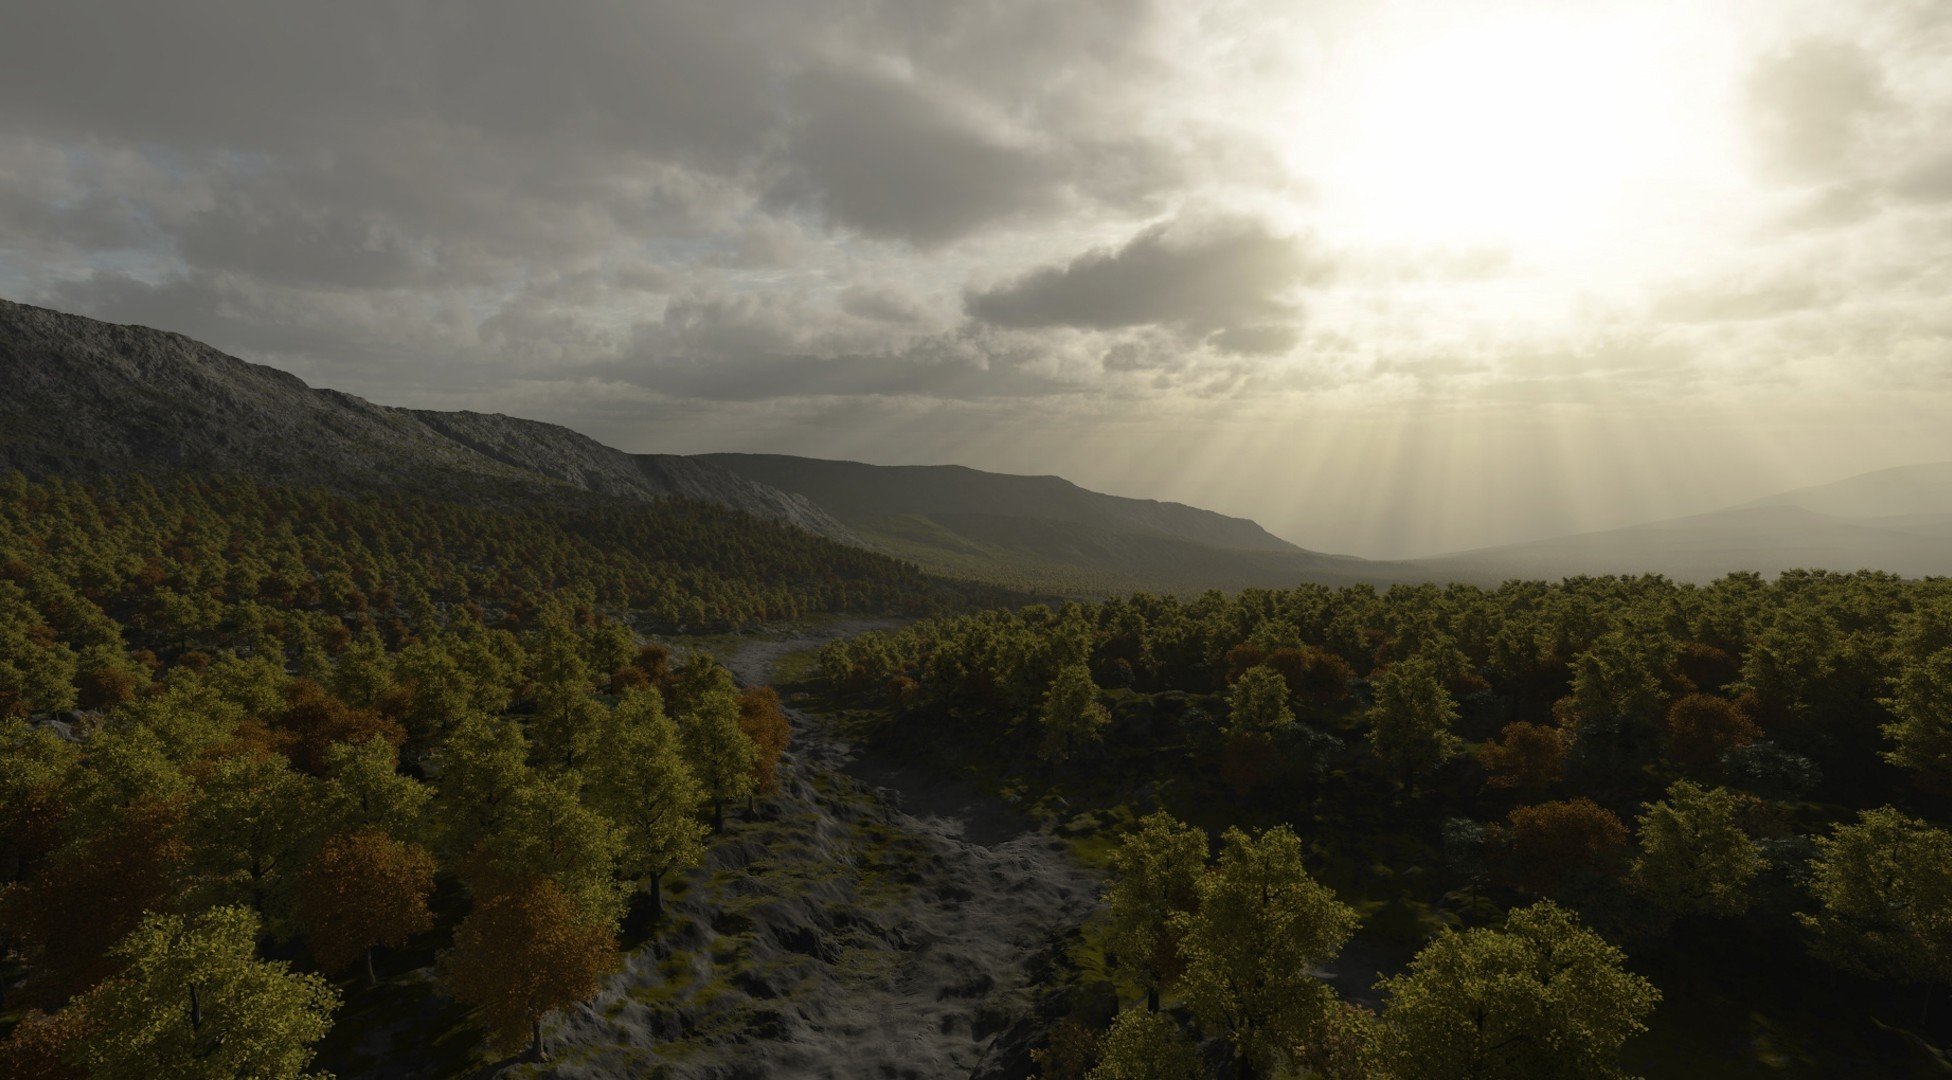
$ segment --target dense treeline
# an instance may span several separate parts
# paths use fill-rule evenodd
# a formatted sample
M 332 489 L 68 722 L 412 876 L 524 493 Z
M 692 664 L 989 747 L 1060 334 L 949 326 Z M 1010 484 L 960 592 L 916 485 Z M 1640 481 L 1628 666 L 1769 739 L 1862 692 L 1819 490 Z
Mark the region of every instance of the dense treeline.
M 769 793 L 788 728 L 771 690 L 744 689 L 706 656 L 679 662 L 615 614 L 635 606 L 657 621 L 735 623 L 836 606 L 923 607 L 943 598 L 907 567 L 720 511 L 691 505 L 510 512 L 224 482 L 37 484 L 0 481 L 0 931 L 11 1030 L 0 1044 L 0 1074 L 25 1077 L 296 1076 L 304 1073 L 342 998 L 377 980 L 394 949 L 439 946 L 440 982 L 506 1050 L 540 1042 L 543 1015 L 591 997 L 619 961 L 618 933 L 628 916 L 656 924 L 664 880 L 699 861 L 728 804 Z
M 471 604 L 518 623 L 546 600 L 564 600 L 593 609 L 628 610 L 651 628 L 709 631 L 832 611 L 916 614 L 995 594 L 962 594 L 903 563 L 712 505 L 673 499 L 650 504 L 591 500 L 494 509 L 399 494 L 354 496 L 317 489 L 274 488 L 240 480 L 175 480 L 157 486 L 144 479 L 30 482 L 15 473 L 0 479 L 0 627 L 17 634 L 43 625 L 71 647 L 114 646 L 102 626 L 124 622 L 144 644 L 162 651 L 217 645 L 258 645 L 337 620 L 376 623 L 389 634 L 433 604 Z M 0 711 L 23 697 L 21 688 L 0 681 Z
M 1776 1018 L 1814 1031 L 1852 1019 L 1893 1031 L 1930 1024 L 1930 987 L 1952 980 L 1952 839 L 1944 795 L 1952 785 L 1952 581 L 1792 572 L 1773 582 L 1742 573 L 1699 588 L 1648 576 L 1476 587 L 1304 588 L 1182 600 L 1154 596 L 936 620 L 834 643 L 820 668 L 836 697 L 885 712 L 884 736 L 975 763 L 1010 794 L 1045 809 L 1156 810 L 1117 831 L 1103 944 L 1124 991 L 1150 1004 L 1122 1013 L 1108 1031 L 1066 1030 L 1046 1055 L 1046 1074 L 1114 1078 L 1194 1075 L 1195 1034 L 1231 1047 L 1236 1075 L 1524 1077 L 1609 1075 L 1666 993 L 1691 996 L 1671 1025 L 1687 1026 L 1708 981 L 1735 979 L 1743 1011 L 1792 981 L 1817 997 L 1814 1013 Z M 1400 972 L 1376 987 L 1379 1014 L 1346 1004 L 1311 972 L 1330 964 L 1360 923 L 1378 949 L 1403 945 Z M 1631 954 L 1683 979 L 1662 987 L 1635 971 Z M 1815 978 L 1795 965 L 1827 965 L 1835 974 Z

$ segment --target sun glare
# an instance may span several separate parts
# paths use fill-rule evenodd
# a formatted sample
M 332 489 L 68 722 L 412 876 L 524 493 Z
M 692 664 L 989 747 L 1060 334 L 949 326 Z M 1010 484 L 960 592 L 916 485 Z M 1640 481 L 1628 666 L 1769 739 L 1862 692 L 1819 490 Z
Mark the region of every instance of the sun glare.
M 1671 218 L 1677 187 L 1699 182 L 1717 168 L 1730 143 L 1720 113 L 1727 73 L 1717 70 L 1712 29 L 1698 8 L 1653 4 L 1599 16 L 1573 7 L 1457 22 L 1392 26 L 1367 36 L 1368 52 L 1344 78 L 1338 114 L 1327 135 L 1326 207 L 1338 227 L 1367 240 L 1410 245 L 1499 247 L 1521 257 L 1585 251 Z

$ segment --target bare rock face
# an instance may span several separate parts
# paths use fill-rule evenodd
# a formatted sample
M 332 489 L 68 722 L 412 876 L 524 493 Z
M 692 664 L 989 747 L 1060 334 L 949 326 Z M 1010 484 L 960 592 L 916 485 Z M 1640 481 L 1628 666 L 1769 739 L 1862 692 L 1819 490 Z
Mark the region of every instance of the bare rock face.
M 843 541 L 858 542 L 850 530 L 806 500 L 695 459 L 629 455 L 560 426 L 494 414 L 411 410 L 381 406 L 345 393 L 311 388 L 292 374 L 241 360 L 180 334 L 110 323 L 0 300 L 0 467 L 31 472 L 218 472 L 284 482 L 393 487 L 449 495 L 505 496 L 512 490 L 576 492 L 645 499 L 679 496 L 717 503 Z

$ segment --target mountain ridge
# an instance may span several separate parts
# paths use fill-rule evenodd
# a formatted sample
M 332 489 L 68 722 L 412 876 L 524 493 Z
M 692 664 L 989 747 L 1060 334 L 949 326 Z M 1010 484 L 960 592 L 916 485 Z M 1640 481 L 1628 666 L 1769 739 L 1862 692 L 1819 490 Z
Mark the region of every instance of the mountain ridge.
M 510 487 L 535 493 L 580 492 L 635 499 L 683 496 L 725 505 L 849 543 L 859 539 L 811 503 L 688 459 L 658 455 L 648 463 L 562 426 L 500 414 L 419 410 L 380 405 L 344 391 L 312 387 L 290 372 L 243 360 L 184 335 L 152 328 L 114 324 L 0 299 L 0 412 L 0 467 L 42 472 L 84 469 L 229 471 L 275 481 L 359 486 L 376 484 L 441 493 Z

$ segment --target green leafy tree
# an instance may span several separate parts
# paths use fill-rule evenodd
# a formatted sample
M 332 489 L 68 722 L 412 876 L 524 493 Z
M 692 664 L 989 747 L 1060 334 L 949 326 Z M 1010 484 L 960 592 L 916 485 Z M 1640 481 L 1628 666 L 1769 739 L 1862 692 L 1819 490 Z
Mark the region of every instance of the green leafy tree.
M 545 877 L 555 881 L 592 922 L 613 926 L 621 919 L 624 897 L 614 872 L 624 851 L 625 834 L 612 820 L 584 803 L 581 797 L 581 778 L 573 773 L 536 776 L 514 793 L 499 827 L 485 837 L 468 859 L 463 876 L 476 895 L 493 895 Z
M 260 925 L 254 913 L 240 907 L 220 907 L 193 918 L 159 914 L 148 917 L 117 950 L 127 963 L 126 972 L 87 995 L 82 1004 L 92 1028 L 81 1053 L 90 1076 L 109 1080 L 281 1078 L 302 1076 L 312 1057 L 314 1044 L 327 1032 L 338 996 L 322 977 L 292 972 L 287 964 L 260 959 L 254 951 Z
M 1952 647 L 1905 666 L 1896 678 L 1893 695 L 1882 702 L 1894 718 L 1881 728 L 1893 747 L 1882 756 L 1892 764 L 1912 770 L 1927 784 L 1938 789 L 1952 788 Z
M 1181 823 L 1162 811 L 1143 818 L 1138 829 L 1126 836 L 1111 858 L 1112 882 L 1106 893 L 1111 949 L 1121 965 L 1129 965 L 1146 989 L 1148 1010 L 1157 1012 L 1161 990 L 1179 973 L 1180 961 L 1174 917 L 1195 911 L 1198 904 L 1198 883 L 1204 875 L 1209 846 L 1204 831 Z
M 1111 722 L 1111 714 L 1097 699 L 1098 689 L 1086 664 L 1076 663 L 1060 668 L 1046 695 L 1038 717 L 1043 738 L 1039 750 L 1048 761 L 1061 762 L 1102 739 L 1104 730 Z
M 536 711 L 532 725 L 537 752 L 544 761 L 554 761 L 566 767 L 576 767 L 592 747 L 603 723 L 602 706 L 592 697 L 592 675 L 582 656 L 578 639 L 568 629 L 557 626 L 546 632 L 542 643 L 531 657 L 534 668 Z
M 1623 1043 L 1639 1031 L 1661 996 L 1649 981 L 1624 969 L 1625 955 L 1549 900 L 1508 913 L 1503 927 L 1444 932 L 1421 951 L 1404 973 L 1377 984 L 1387 997 L 1381 1042 L 1391 1075 L 1406 1080 L 1569 1080 L 1621 1076 L 1616 1062 Z
M 397 751 L 382 738 L 373 737 L 357 744 L 335 743 L 326 749 L 325 817 L 340 831 L 375 827 L 401 840 L 415 840 L 422 835 L 432 791 L 426 784 L 397 772 Z
M 1100 1042 L 1098 1063 L 1086 1074 L 1089 1080 L 1184 1080 L 1201 1075 L 1202 1067 L 1196 1048 L 1174 1019 L 1154 1012 L 1134 1010 L 1120 1013 Z
M 753 769 L 758 750 L 741 727 L 738 699 L 735 692 L 719 685 L 695 698 L 694 710 L 686 716 L 682 731 L 693 769 L 713 807 L 712 833 L 722 832 L 725 802 L 745 797 L 753 788 Z
M 316 836 L 319 826 L 317 781 L 291 769 L 283 758 L 249 755 L 222 759 L 215 764 L 190 808 L 188 831 L 194 865 L 203 873 L 207 891 L 224 900 L 243 900 L 258 917 L 276 922 L 287 911 L 289 877 L 307 844 Z
M 1952 981 L 1952 833 L 1889 807 L 1861 811 L 1856 823 L 1837 826 L 1830 836 L 1816 839 L 1818 855 L 1810 864 L 1808 889 L 1818 905 L 1816 912 L 1799 914 L 1798 919 L 1813 935 L 1813 949 L 1819 957 L 1843 969 L 1874 977 L 1931 985 Z
M 653 918 L 662 915 L 662 882 L 669 873 L 695 864 L 702 858 L 705 828 L 696 815 L 704 794 L 684 757 L 678 733 L 656 690 L 641 687 L 627 690 L 616 706 L 589 769 L 591 803 L 623 829 L 624 872 L 648 881 Z
M 463 716 L 438 752 L 435 766 L 438 796 L 435 806 L 446 851 L 455 856 L 467 854 L 482 837 L 499 826 L 515 793 L 529 781 L 527 742 L 518 724 L 503 718 L 474 713 Z
M 1751 881 L 1768 866 L 1759 847 L 1740 825 L 1742 802 L 1726 788 L 1705 788 L 1684 780 L 1671 785 L 1662 801 L 1645 804 L 1636 826 L 1640 850 L 1630 870 L 1630 880 L 1636 889 L 1664 912 L 1673 915 L 1700 914 L 1726 916 L 1739 914 L 1749 906 Z
M 1658 736 L 1665 718 L 1666 696 L 1659 678 L 1667 662 L 1647 636 L 1622 629 L 1607 632 L 1571 661 L 1571 693 L 1554 708 L 1572 733 L 1571 758 L 1574 765 L 1591 775 L 1609 777 L 1653 759 L 1658 746 Z
M 1450 731 L 1458 716 L 1457 706 L 1435 666 L 1418 656 L 1387 667 L 1373 682 L 1374 702 L 1368 713 L 1370 728 L 1367 738 L 1378 759 L 1407 779 L 1430 772 L 1459 752 L 1463 741 Z
M 1271 1073 L 1287 1064 L 1293 1051 L 1326 1016 L 1334 995 L 1311 973 L 1334 957 L 1360 922 L 1357 913 L 1304 871 L 1300 839 L 1283 825 L 1253 836 L 1232 828 L 1224 836 L 1216 867 L 1198 882 L 1199 910 L 1172 917 L 1185 966 L 1176 987 L 1206 1031 L 1230 1041 L 1240 1070 Z
M 1228 696 L 1230 730 L 1241 733 L 1279 734 L 1293 725 L 1296 719 L 1289 705 L 1288 687 L 1280 673 L 1270 667 L 1262 665 L 1248 669 L 1235 683 Z

